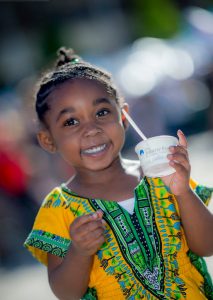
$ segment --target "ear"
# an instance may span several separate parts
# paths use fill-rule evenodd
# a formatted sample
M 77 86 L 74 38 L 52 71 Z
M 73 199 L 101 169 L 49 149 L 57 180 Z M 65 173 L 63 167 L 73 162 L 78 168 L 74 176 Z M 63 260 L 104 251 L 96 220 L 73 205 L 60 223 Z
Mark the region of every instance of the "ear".
M 57 150 L 52 137 L 50 133 L 47 129 L 42 129 L 44 130 L 40 130 L 37 135 L 37 138 L 40 145 L 43 149 L 50 153 L 55 153 L 56 151 Z
M 124 114 L 123 114 L 121 110 L 121 116 L 123 125 L 125 129 L 127 129 L 129 125 L 129 123 L 126 118 Z M 124 103 L 122 107 L 122 109 L 123 109 L 127 112 L 129 112 L 129 105 L 126 103 Z

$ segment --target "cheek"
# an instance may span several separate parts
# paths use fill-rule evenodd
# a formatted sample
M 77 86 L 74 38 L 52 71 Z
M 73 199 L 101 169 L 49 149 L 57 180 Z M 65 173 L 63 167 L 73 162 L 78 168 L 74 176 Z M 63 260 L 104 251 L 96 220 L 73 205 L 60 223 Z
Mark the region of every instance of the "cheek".
M 109 128 L 109 134 L 113 139 L 114 143 L 119 145 L 123 146 L 125 139 L 125 130 L 122 124 L 118 123 L 113 123 Z
M 69 153 L 71 152 L 75 153 L 76 152 L 74 151 L 79 149 L 79 139 L 77 138 L 71 137 L 68 133 L 67 135 L 63 134 L 63 135 L 58 136 L 56 140 L 56 145 L 59 152 Z

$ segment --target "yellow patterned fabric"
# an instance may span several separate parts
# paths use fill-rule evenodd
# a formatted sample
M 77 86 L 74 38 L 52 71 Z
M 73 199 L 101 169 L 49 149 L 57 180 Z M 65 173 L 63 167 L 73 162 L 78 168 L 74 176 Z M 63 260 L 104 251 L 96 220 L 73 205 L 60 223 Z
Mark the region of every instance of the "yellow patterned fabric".
M 93 267 L 91 272 L 88 290 L 83 299 L 117 300 L 128 299 L 185 299 L 190 300 L 213 299 L 213 286 L 204 260 L 193 253 L 189 250 L 181 223 L 176 199 L 167 189 L 160 178 L 148 178 L 144 177 L 135 190 L 135 205 L 133 214 L 130 214 L 116 202 L 99 199 L 91 199 L 78 196 L 63 185 L 54 189 L 45 199 L 36 218 L 33 228 L 26 241 L 25 245 L 40 262 L 47 264 L 47 252 L 63 258 L 68 250 L 72 242 L 69 235 L 69 228 L 74 219 L 82 215 L 88 214 L 100 209 L 104 212 L 104 218 L 107 224 L 105 234 L 105 242 L 95 255 Z M 199 195 L 203 202 L 207 204 L 211 197 L 212 189 L 201 186 L 191 180 L 191 188 Z

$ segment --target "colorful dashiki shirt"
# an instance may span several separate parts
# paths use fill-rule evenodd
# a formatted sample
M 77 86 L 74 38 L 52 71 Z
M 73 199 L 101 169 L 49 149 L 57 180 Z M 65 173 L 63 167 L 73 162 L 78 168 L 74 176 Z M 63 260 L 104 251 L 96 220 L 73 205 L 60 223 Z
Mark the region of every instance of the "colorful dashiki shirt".
M 130 299 L 154 299 L 185 299 L 190 300 L 213 299 L 213 285 L 204 260 L 191 252 L 187 245 L 183 230 L 175 197 L 168 191 L 160 178 L 148 178 L 144 177 L 135 190 L 135 205 L 133 214 L 130 214 L 116 202 L 97 199 L 90 199 L 76 195 L 64 185 L 53 190 L 45 199 L 36 218 L 33 228 L 26 241 L 25 245 L 40 262 L 47 264 L 47 253 L 51 253 L 62 258 L 64 257 L 71 243 L 69 232 L 69 227 L 75 218 L 85 214 L 89 214 L 100 208 L 104 213 L 104 218 L 107 224 L 105 234 L 106 240 L 95 256 L 90 278 L 88 290 L 83 299 L 115 300 Z M 197 184 L 191 180 L 191 186 L 200 197 L 205 204 L 210 200 L 212 189 L 206 188 Z

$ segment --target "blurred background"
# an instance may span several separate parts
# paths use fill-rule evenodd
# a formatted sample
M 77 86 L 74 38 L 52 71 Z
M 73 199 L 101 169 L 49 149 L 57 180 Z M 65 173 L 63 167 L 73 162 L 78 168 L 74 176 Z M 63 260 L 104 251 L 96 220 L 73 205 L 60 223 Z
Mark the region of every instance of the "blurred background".
M 121 93 L 129 104 L 132 117 L 148 137 L 161 134 L 176 135 L 177 129 L 181 128 L 187 136 L 192 166 L 192 176 L 203 185 L 213 186 L 213 2 L 206 0 L 78 0 L 69 1 L 43 0 L 34 0 L 12 1 L 0 0 L 0 213 L 0 291 L 2 300 L 15 300 L 39 299 L 52 300 L 56 299 L 49 290 L 45 268 L 34 260 L 22 245 L 32 226 L 35 215 L 45 195 L 54 187 L 67 179 L 73 174 L 73 170 L 69 167 L 57 156 L 50 156 L 39 147 L 36 140 L 36 125 L 33 104 L 33 95 L 37 79 L 44 70 L 50 67 L 56 57 L 56 51 L 61 46 L 72 47 L 85 59 L 112 72 L 115 81 Z M 133 129 L 129 128 L 127 132 L 127 140 L 123 150 L 124 156 L 135 158 L 134 145 L 140 140 Z M 213 275 L 213 258 L 206 259 L 211 274 Z M 213 212 L 213 204 L 209 207 Z

